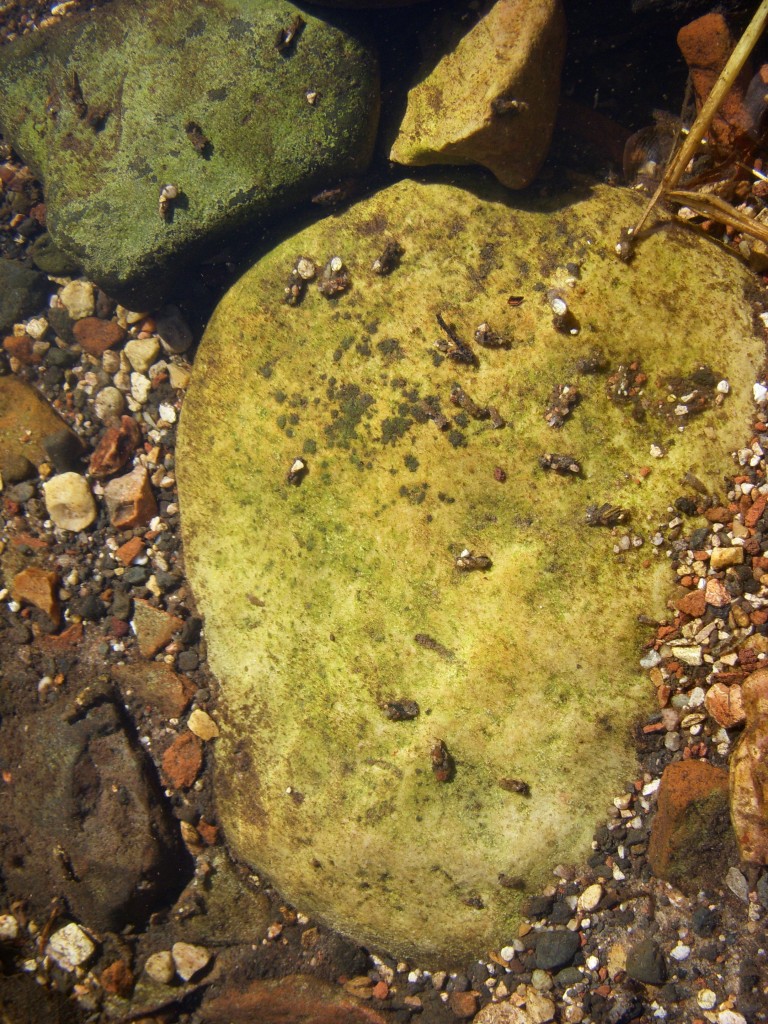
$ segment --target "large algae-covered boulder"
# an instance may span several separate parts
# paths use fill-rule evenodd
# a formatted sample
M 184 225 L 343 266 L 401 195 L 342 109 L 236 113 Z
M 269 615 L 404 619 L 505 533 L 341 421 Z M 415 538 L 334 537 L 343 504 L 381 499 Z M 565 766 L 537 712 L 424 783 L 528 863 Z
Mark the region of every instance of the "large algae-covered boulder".
M 206 253 L 236 230 L 278 212 L 366 166 L 372 150 L 378 115 L 378 69 L 371 45 L 284 0 L 174 0 L 171 10 L 163 0 L 119 0 L 103 9 L 76 17 L 3 47 L 0 57 L 0 124 L 3 134 L 44 179 L 49 228 L 55 244 L 106 290 L 127 303 L 152 302 L 167 291 L 187 260 Z M 161 191 L 169 184 L 178 193 L 161 206 Z
M 633 222 L 642 203 L 633 194 L 601 187 L 587 198 L 561 197 L 540 211 L 507 206 L 501 190 L 479 195 L 449 185 L 402 182 L 282 243 L 242 278 L 217 308 L 203 340 L 181 423 L 178 472 L 188 572 L 205 616 L 210 662 L 222 685 L 221 732 L 217 750 L 218 806 L 232 848 L 269 876 L 288 898 L 364 943 L 445 963 L 510 940 L 522 898 L 549 878 L 553 865 L 585 856 L 596 820 L 635 767 L 630 725 L 644 710 L 647 683 L 637 665 L 644 636 L 635 616 L 662 613 L 670 575 L 663 549 L 652 544 L 687 471 L 716 488 L 748 426 L 753 373 L 764 353 L 746 300 L 752 280 L 733 258 L 681 228 L 666 227 L 643 242 L 632 265 L 621 264 L 612 251 L 621 226 Z M 312 261 L 326 266 L 301 294 Z

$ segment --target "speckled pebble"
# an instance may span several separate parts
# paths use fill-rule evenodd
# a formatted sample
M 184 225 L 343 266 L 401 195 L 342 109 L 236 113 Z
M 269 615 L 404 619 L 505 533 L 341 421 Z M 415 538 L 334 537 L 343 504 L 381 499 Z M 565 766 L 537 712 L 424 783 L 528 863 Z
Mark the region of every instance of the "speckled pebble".
M 590 912 L 597 908 L 603 895 L 603 888 L 598 882 L 589 886 L 583 891 L 578 900 L 578 906 L 581 911 Z
M 91 282 L 83 280 L 74 280 L 63 287 L 59 293 L 59 298 L 72 320 L 78 320 L 93 315 L 95 306 L 94 293 L 94 287 Z
M 161 984 L 170 984 L 175 977 L 176 969 L 173 957 L 170 951 L 165 950 L 150 955 L 145 963 L 144 970 L 148 977 Z
M 45 951 L 63 970 L 72 971 L 86 963 L 94 953 L 96 948 L 94 943 L 85 931 L 77 924 L 72 922 L 52 934 Z
M 0 917 L 0 942 L 8 942 L 16 939 L 19 932 L 18 920 L 12 914 L 2 914 Z
M 116 387 L 108 386 L 99 391 L 94 400 L 94 411 L 96 415 L 102 422 L 106 422 L 121 415 L 125 409 L 125 399 L 122 393 Z
M 140 405 L 145 405 L 151 391 L 151 382 L 149 378 L 138 372 L 132 372 L 130 375 L 130 389 L 132 398 Z
M 701 990 L 697 993 L 697 1004 L 701 1009 L 708 1010 L 713 1009 L 717 1002 L 717 998 L 716 994 L 713 990 L 705 988 Z
M 742 872 L 736 867 L 731 867 L 727 872 L 725 878 L 726 883 L 731 892 L 739 899 L 746 904 L 749 898 L 749 890 L 746 878 Z

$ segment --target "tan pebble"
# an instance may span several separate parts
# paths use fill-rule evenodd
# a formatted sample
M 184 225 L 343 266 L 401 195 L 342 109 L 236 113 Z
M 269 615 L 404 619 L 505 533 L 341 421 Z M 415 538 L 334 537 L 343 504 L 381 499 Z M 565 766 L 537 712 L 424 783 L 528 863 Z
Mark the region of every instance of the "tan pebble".
M 137 466 L 129 473 L 110 481 L 104 488 L 104 496 L 108 509 L 112 526 L 122 530 L 148 523 L 157 513 L 157 505 L 150 486 L 147 470 L 142 466 Z
M 211 952 L 205 947 L 183 942 L 176 942 L 172 948 L 172 956 L 178 975 L 186 982 L 191 980 L 208 966 L 212 958 Z
M 60 621 L 60 609 L 57 590 L 59 578 L 55 572 L 46 571 L 36 566 L 31 566 L 19 573 L 14 577 L 11 588 L 11 595 L 15 601 L 23 601 L 33 605 L 45 613 L 57 627 Z
M 148 977 L 161 984 L 170 984 L 173 980 L 176 974 L 176 970 L 173 957 L 170 951 L 165 950 L 155 953 L 149 956 L 145 963 L 144 970 Z
M 586 888 L 580 896 L 578 900 L 578 906 L 581 911 L 591 912 L 597 907 L 603 895 L 603 890 L 602 885 L 598 883 L 594 883 Z
M 219 731 L 218 727 L 214 721 L 206 712 L 201 709 L 194 709 L 191 713 L 188 720 L 188 727 L 194 734 L 204 741 L 209 741 L 219 736 Z
M 713 549 L 710 558 L 710 564 L 712 568 L 717 570 L 731 566 L 743 564 L 744 558 L 744 552 L 742 546 L 736 546 L 732 547 L 719 547 Z
M 76 532 L 85 529 L 93 523 L 97 516 L 96 504 L 85 477 L 73 472 L 67 472 L 51 477 L 43 486 L 44 500 L 49 517 L 59 529 Z
M 63 287 L 59 293 L 59 299 L 73 320 L 79 320 L 93 315 L 95 306 L 94 297 L 94 288 L 92 283 L 84 280 L 74 280 Z

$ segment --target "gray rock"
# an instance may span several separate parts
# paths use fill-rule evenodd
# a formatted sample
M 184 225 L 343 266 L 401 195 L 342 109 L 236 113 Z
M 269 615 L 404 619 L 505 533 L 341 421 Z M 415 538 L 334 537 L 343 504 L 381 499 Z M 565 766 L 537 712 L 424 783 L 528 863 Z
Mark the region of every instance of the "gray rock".
M 627 954 L 626 969 L 629 976 L 635 980 L 645 984 L 660 985 L 666 981 L 667 975 L 667 967 L 666 960 L 662 951 L 655 941 L 649 938 L 641 941 L 632 947 Z
M 567 930 L 554 930 L 540 933 L 537 940 L 535 959 L 537 969 L 557 971 L 569 966 L 580 947 L 579 935 L 575 932 Z
M 354 36 L 283 0 L 177 0 L 170 20 L 163 0 L 140 4 L 119 0 L 103 9 L 66 20 L 5 47 L 0 56 L 0 121 L 3 133 L 44 181 L 50 234 L 59 251 L 83 266 L 88 277 L 131 308 L 156 304 L 188 260 L 210 252 L 223 239 L 285 209 L 366 166 L 372 150 L 378 115 L 378 68 L 372 49 Z M 160 192 L 171 183 L 178 193 L 161 211 Z M 297 33 L 289 43 L 278 43 L 293 24 Z
M 10 260 L 0 259 L 0 332 L 8 333 L 15 323 L 37 312 L 45 302 L 49 289 L 49 285 L 46 276 L 40 272 L 28 269 Z
M 175 825 L 156 782 L 147 756 L 125 729 L 119 709 L 108 693 L 95 686 L 92 694 L 66 714 L 59 705 L 41 709 L 26 719 L 27 730 L 11 717 L 4 717 L 0 737 L 8 762 L 14 764 L 14 783 L 6 792 L 5 827 L 0 835 L 0 867 L 10 895 L 28 900 L 34 913 L 43 920 L 53 895 L 63 895 L 72 913 L 86 926 L 98 930 L 119 930 L 127 924 L 141 925 L 156 906 L 180 890 L 186 879 L 188 861 Z
M 73 276 L 80 272 L 81 268 L 77 263 L 61 251 L 54 243 L 49 232 L 45 232 L 36 239 L 29 248 L 29 253 L 36 267 L 47 274 L 55 276 Z

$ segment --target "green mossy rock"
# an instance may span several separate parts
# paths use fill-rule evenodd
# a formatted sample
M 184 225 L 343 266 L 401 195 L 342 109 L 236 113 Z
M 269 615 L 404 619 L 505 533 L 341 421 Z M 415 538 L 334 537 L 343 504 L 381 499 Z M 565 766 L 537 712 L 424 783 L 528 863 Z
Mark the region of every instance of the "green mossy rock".
M 170 288 L 188 260 L 210 253 L 236 230 L 254 225 L 367 165 L 372 149 L 378 117 L 378 69 L 370 45 L 283 0 L 174 0 L 171 8 L 160 0 L 118 0 L 102 10 L 71 19 L 2 48 L 0 55 L 0 126 L 3 134 L 44 180 L 50 232 L 54 243 L 110 294 L 132 306 L 157 302 Z M 159 215 L 159 191 L 170 182 L 181 191 L 165 222 Z M 277 36 L 300 16 L 304 23 L 293 42 L 281 51 Z M 314 104 L 308 102 L 307 92 L 318 94 Z
M 621 227 L 634 222 L 643 202 L 630 192 L 599 187 L 590 196 L 561 196 L 538 209 L 512 208 L 501 188 L 473 192 L 442 184 L 401 182 L 288 240 L 262 259 L 222 300 L 204 335 L 180 424 L 178 474 L 188 574 L 205 616 L 210 661 L 222 688 L 217 763 L 218 808 L 233 850 L 271 878 L 289 900 L 365 944 L 428 962 L 455 962 L 510 941 L 522 899 L 550 879 L 553 865 L 585 857 L 597 819 L 636 767 L 629 726 L 648 709 L 649 684 L 637 665 L 644 637 L 637 613 L 663 615 L 670 563 L 649 539 L 666 521 L 687 470 L 715 489 L 748 430 L 754 372 L 764 356 L 749 304 L 753 280 L 734 258 L 682 228 L 668 226 L 645 239 L 631 265 L 621 264 L 612 251 Z M 351 289 L 329 300 L 312 283 L 298 307 L 283 303 L 285 279 L 301 254 L 320 263 L 339 255 L 351 276 Z M 438 312 L 472 346 L 478 365 L 462 365 L 436 351 Z M 559 430 L 545 422 L 553 388 L 575 384 L 583 397 Z M 492 403 L 508 423 L 502 430 L 453 406 L 448 395 L 457 383 L 480 406 Z M 546 291 L 559 285 L 581 327 L 576 336 L 556 330 Z M 630 510 L 631 520 L 615 529 L 585 525 L 585 509 L 605 502 Z M 615 374 L 638 359 L 648 380 L 636 402 L 622 398 Z M 583 466 L 579 476 L 546 472 L 537 460 L 547 452 L 571 453 Z M 416 700 L 421 713 L 411 721 L 388 720 L 381 705 L 402 699 Z M 371 266 L 393 239 L 404 249 L 400 264 L 386 277 Z M 480 348 L 471 338 L 483 321 L 507 340 L 505 348 Z M 607 373 L 579 373 L 576 364 L 597 346 L 606 354 Z M 465 572 L 455 567 L 464 548 L 492 559 L 490 569 Z M 454 763 L 446 782 L 432 768 L 435 743 L 442 740 Z M 698 417 L 674 414 L 692 391 L 708 396 Z M 617 555 L 614 549 L 623 533 L 644 537 L 643 547 Z M 307 462 L 298 487 L 285 479 L 296 456 Z M 426 402 L 452 420 L 444 431 L 424 413 Z M 714 400 L 713 383 L 725 377 L 732 387 L 725 401 Z M 581 277 L 569 288 L 565 264 L 579 264 Z

